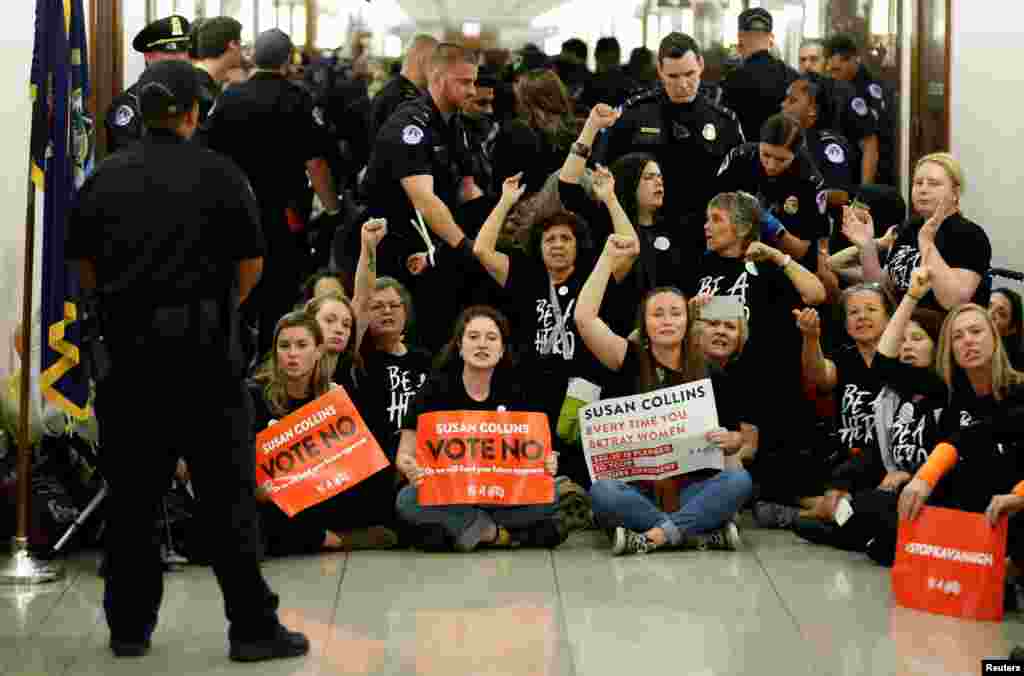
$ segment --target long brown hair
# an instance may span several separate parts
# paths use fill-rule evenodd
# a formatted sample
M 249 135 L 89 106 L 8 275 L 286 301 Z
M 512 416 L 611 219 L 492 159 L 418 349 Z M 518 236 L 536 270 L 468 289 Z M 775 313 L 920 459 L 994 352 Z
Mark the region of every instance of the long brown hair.
M 564 85 L 556 73 L 549 70 L 529 71 L 516 87 L 517 105 L 520 117 L 531 128 L 543 133 L 553 147 L 558 148 L 571 145 L 578 133 L 578 123 L 576 122 L 572 104 Z
M 344 350 L 338 354 L 325 352 L 322 358 L 332 374 L 336 371 L 338 364 L 351 361 L 353 365 L 359 366 L 360 356 L 356 351 L 357 317 L 354 307 L 350 299 L 337 292 L 329 292 L 312 299 L 306 303 L 304 310 L 311 318 L 316 319 L 321 309 L 329 302 L 337 302 L 343 304 L 350 314 L 352 324 L 348 342 Z
M 275 329 L 271 349 L 266 362 L 255 378 L 258 382 L 265 382 L 264 391 L 264 398 L 270 410 L 274 415 L 283 416 L 291 412 L 288 407 L 290 399 L 287 389 L 287 376 L 281 369 L 277 361 L 277 350 L 279 338 L 282 331 L 289 328 L 304 328 L 309 331 L 317 347 L 322 348 L 324 341 L 324 336 L 317 320 L 303 311 L 294 311 L 283 316 L 278 322 Z M 321 396 L 329 391 L 334 369 L 328 369 L 326 360 L 320 357 L 314 368 L 310 385 L 310 393 L 313 398 Z
M 991 362 L 993 395 L 998 402 L 1006 397 L 1010 388 L 1024 383 L 1024 374 L 1012 368 L 998 331 L 987 310 L 974 303 L 967 303 L 954 308 L 948 315 L 943 324 L 938 346 L 936 363 L 938 372 L 946 384 L 952 397 L 954 383 L 964 375 L 963 369 L 955 361 L 952 351 L 952 329 L 954 321 L 961 315 L 967 312 L 976 312 L 983 317 L 993 337 L 994 349 Z
M 666 376 L 663 383 L 659 371 L 659 366 L 650 349 L 650 338 L 647 332 L 646 313 L 648 304 L 654 296 L 668 292 L 681 298 L 686 307 L 687 299 L 684 293 L 675 287 L 664 286 L 655 288 L 645 294 L 639 306 L 636 321 L 637 329 L 630 338 L 642 347 L 640 354 L 640 368 L 636 382 L 636 393 L 643 393 L 666 387 L 670 387 L 699 380 L 707 376 L 707 364 L 699 343 L 692 338 L 695 330 L 696 314 L 687 310 L 687 325 L 683 333 L 684 337 L 682 348 L 682 367 L 678 372 L 674 369 L 666 369 Z

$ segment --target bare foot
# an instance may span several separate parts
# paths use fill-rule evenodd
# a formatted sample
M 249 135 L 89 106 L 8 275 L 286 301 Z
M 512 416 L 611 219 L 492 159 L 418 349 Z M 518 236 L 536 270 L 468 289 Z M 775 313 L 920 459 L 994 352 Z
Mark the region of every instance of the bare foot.
M 646 532 L 645 536 L 648 540 L 650 542 L 657 547 L 661 547 L 668 543 L 667 535 L 664 530 L 659 527 L 655 527 Z

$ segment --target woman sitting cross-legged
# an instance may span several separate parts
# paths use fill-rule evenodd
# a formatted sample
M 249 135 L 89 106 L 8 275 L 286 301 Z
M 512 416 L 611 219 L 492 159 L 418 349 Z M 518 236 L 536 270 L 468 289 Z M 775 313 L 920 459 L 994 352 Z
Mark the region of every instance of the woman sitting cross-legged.
M 394 469 L 388 467 L 345 491 L 290 518 L 270 500 L 266 491 L 259 490 L 261 528 L 267 553 L 272 556 L 312 553 L 322 550 L 391 548 L 397 544 L 397 536 L 389 526 L 394 524 Z M 268 366 L 248 385 L 254 406 L 254 428 L 255 434 L 328 392 L 333 385 L 330 379 L 333 366 L 323 357 L 324 339 L 320 325 L 314 317 L 300 311 L 287 314 L 279 320 L 275 331 Z
M 677 288 L 659 287 L 644 295 L 637 314 L 641 338 L 637 343 L 615 334 L 597 314 L 613 270 L 625 260 L 637 255 L 638 240 L 613 234 L 581 293 L 575 314 L 576 327 L 587 346 L 607 368 L 621 375 L 620 391 L 608 394 L 614 396 L 645 393 L 707 378 L 709 370 L 696 340 L 688 340 L 689 328 L 686 297 Z M 700 470 L 686 475 L 678 497 L 679 509 L 660 510 L 655 501 L 655 486 L 636 486 L 615 480 L 595 481 L 590 492 L 597 523 L 611 530 L 613 554 L 644 553 L 663 546 L 690 546 L 699 548 L 736 549 L 740 543 L 738 531 L 731 519 L 750 496 L 753 488 L 750 476 L 744 469 Z M 740 452 L 745 440 L 738 428 L 737 403 L 727 380 L 712 372 L 711 377 L 720 424 L 725 428 L 707 433 L 708 441 L 721 447 L 726 456 Z M 662 504 L 676 502 L 674 494 L 665 498 Z M 668 486 L 678 485 L 670 478 Z
M 402 423 L 397 466 L 410 482 L 398 495 L 397 508 L 400 517 L 420 530 L 423 544 L 432 549 L 442 542 L 461 552 L 470 552 L 480 545 L 505 547 L 523 545 L 554 547 L 564 540 L 557 523 L 557 502 L 512 507 L 477 505 L 423 506 L 418 503 L 418 490 L 427 476 L 416 460 L 418 419 L 420 415 L 438 411 L 527 411 L 532 408 L 523 392 L 522 382 L 512 367 L 511 356 L 506 348 L 510 335 L 509 321 L 496 310 L 487 306 L 473 306 L 464 310 L 456 322 L 454 335 L 442 353 L 440 367 L 417 396 Z M 551 453 L 546 462 L 546 471 L 553 477 L 557 470 L 557 457 Z

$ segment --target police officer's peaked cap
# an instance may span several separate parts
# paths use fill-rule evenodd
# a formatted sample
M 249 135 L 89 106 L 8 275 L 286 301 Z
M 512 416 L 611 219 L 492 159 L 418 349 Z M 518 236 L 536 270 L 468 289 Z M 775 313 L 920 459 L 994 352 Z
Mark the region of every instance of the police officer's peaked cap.
M 160 117 L 178 115 L 191 110 L 199 97 L 200 83 L 197 70 L 188 61 L 163 61 L 153 64 L 146 69 L 140 78 L 138 85 L 139 106 L 144 117 Z
M 738 30 L 741 32 L 750 32 L 755 31 L 768 32 L 772 32 L 773 28 L 773 21 L 771 13 L 767 10 L 760 7 L 745 10 L 739 15 L 738 24 Z
M 137 34 L 132 43 L 134 49 L 139 53 L 160 52 L 187 52 L 191 41 L 189 21 L 180 15 L 173 15 L 150 23 Z

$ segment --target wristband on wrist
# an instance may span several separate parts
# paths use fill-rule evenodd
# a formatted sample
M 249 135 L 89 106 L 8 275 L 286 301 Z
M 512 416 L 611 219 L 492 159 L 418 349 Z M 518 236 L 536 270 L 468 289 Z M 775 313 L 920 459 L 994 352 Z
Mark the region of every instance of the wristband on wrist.
M 793 262 L 793 258 L 790 254 L 786 254 L 779 266 L 783 271 L 789 264 Z

